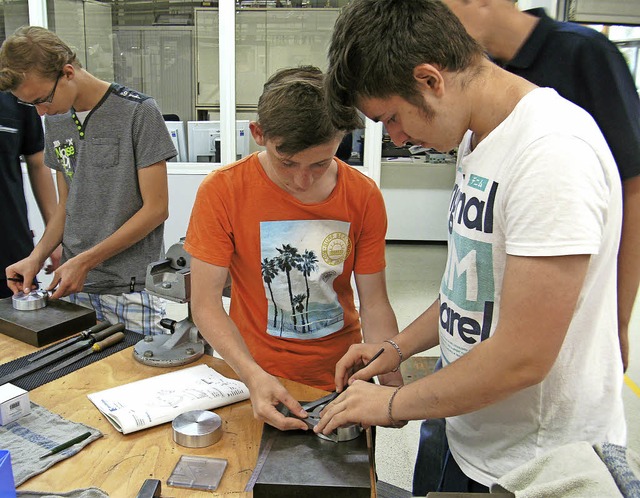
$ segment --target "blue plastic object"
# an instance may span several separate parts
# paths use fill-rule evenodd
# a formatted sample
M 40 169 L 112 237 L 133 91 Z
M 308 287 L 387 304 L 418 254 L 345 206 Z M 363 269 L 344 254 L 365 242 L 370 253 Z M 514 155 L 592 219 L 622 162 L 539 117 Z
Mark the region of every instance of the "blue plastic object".
M 14 480 L 11 463 L 10 453 L 6 450 L 0 450 L 0 498 L 16 498 L 16 494 Z

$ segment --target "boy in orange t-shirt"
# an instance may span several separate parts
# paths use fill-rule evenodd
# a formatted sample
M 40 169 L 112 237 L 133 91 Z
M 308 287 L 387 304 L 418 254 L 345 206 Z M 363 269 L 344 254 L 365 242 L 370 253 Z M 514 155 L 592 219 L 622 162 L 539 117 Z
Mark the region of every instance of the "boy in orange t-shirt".
M 275 377 L 282 377 L 327 390 L 335 389 L 335 364 L 353 343 L 380 342 L 397 334 L 398 326 L 388 299 L 385 280 L 385 251 L 386 215 L 381 192 L 372 180 L 334 157 L 344 133 L 334 127 L 325 108 L 322 73 L 314 67 L 281 70 L 268 80 L 258 104 L 258 121 L 249 124 L 253 138 L 264 150 L 212 173 L 202 182 L 195 202 L 184 248 L 191 254 L 192 313 L 202 336 L 216 349 L 249 388 L 255 416 L 280 429 L 307 429 L 300 419 L 284 416 L 274 407 L 280 402 L 301 418 L 307 414 Z M 222 291 L 230 272 L 233 280 L 229 316 L 222 306 Z M 398 386 L 403 382 L 399 371 L 382 376 L 381 383 Z M 356 308 L 350 279 L 354 275 L 360 303 L 360 314 Z

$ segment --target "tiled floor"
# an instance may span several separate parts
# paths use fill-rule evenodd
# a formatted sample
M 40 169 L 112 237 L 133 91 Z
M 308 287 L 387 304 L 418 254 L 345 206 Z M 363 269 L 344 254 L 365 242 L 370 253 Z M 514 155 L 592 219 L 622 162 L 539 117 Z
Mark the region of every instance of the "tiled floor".
M 446 249 L 445 245 L 415 244 L 393 244 L 387 244 L 387 284 L 392 305 L 396 313 L 401 331 L 436 299 L 441 276 L 445 265 Z M 376 460 L 377 470 L 379 479 L 408 490 L 411 489 L 413 469 L 419 436 L 419 422 L 411 422 L 402 429 L 378 429 Z M 640 305 L 636 305 L 631 328 L 632 333 L 631 338 L 632 358 L 625 379 L 626 383 L 623 392 L 628 428 L 628 446 L 640 453 L 640 381 L 640 359 L 637 354 L 640 343 Z M 438 356 L 438 351 L 432 350 L 425 353 L 425 356 Z

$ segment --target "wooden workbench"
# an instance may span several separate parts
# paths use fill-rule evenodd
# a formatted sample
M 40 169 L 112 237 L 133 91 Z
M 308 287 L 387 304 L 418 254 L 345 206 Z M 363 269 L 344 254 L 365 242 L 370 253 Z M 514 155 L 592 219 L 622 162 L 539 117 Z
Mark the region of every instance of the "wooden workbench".
M 218 443 L 205 448 L 193 449 L 180 446 L 173 442 L 171 424 L 165 424 L 125 435 L 118 432 L 87 398 L 87 394 L 182 368 L 159 368 L 144 365 L 134 360 L 130 347 L 106 358 L 42 386 L 29 392 L 32 401 L 70 420 L 83 423 L 100 430 L 105 436 L 91 443 L 75 455 L 58 463 L 41 474 L 28 480 L 17 489 L 22 490 L 63 492 L 92 486 L 100 488 L 114 498 L 135 497 L 146 479 L 150 478 L 162 480 L 163 495 L 177 498 L 212 496 L 211 492 L 169 487 L 165 483 L 182 454 L 224 458 L 228 460 L 227 468 L 215 496 L 249 497 L 252 493 L 243 492 L 257 460 L 262 428 L 262 423 L 254 419 L 251 405 L 248 400 L 214 410 L 223 420 L 223 437 Z M 33 352 L 36 348 L 0 334 L 0 364 Z M 284 384 L 294 397 L 301 400 L 315 399 L 326 392 L 283 379 Z M 224 361 L 206 356 L 189 366 L 201 363 L 207 364 L 226 376 L 238 378 Z

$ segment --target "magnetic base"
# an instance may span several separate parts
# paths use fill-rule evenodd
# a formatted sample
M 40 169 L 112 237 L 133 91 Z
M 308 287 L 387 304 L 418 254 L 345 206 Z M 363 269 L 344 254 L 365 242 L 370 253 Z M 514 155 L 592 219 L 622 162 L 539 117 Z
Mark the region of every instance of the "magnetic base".
M 140 362 L 147 365 L 159 367 L 169 367 L 187 364 L 195 361 L 204 354 L 204 344 L 200 342 L 184 342 L 176 345 L 170 344 L 175 338 L 171 335 L 158 335 L 148 336 L 134 346 L 133 354 L 135 359 Z
M 149 335 L 135 345 L 133 353 L 135 359 L 144 364 L 159 367 L 169 367 L 187 364 L 195 361 L 205 353 L 205 342 L 199 335 L 197 327 L 188 318 L 174 324 L 172 334 Z

